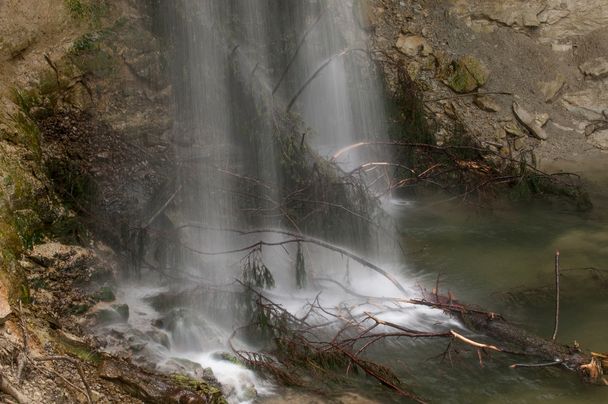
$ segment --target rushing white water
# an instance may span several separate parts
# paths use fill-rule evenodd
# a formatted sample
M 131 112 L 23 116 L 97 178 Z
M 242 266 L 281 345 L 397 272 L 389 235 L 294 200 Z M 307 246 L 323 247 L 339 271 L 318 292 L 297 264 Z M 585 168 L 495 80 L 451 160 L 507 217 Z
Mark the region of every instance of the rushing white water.
M 276 227 L 280 224 L 277 205 L 282 196 L 280 156 L 274 141 L 278 117 L 295 115 L 306 129 L 301 139 L 321 156 L 330 157 L 339 150 L 358 142 L 385 140 L 387 126 L 381 87 L 372 62 L 366 52 L 366 34 L 357 24 L 351 0 L 182 0 L 169 7 L 165 22 L 174 32 L 175 60 L 171 61 L 175 82 L 178 121 L 175 134 L 180 172 L 180 189 L 175 206 L 165 214 L 179 232 L 173 237 L 190 247 L 172 261 L 177 268 L 167 268 L 177 280 L 163 282 L 161 289 L 156 274 L 138 285 L 124 286 L 123 299 L 129 305 L 132 314 L 127 324 L 113 326 L 114 331 L 129 334 L 138 341 L 147 335 L 156 342 L 147 345 L 140 356 L 162 368 L 176 364 L 176 358 L 184 358 L 213 369 L 214 376 L 229 390 L 225 392 L 231 402 L 247 401 L 259 394 L 271 394 L 271 389 L 250 371 L 238 365 L 217 358 L 214 352 L 228 350 L 226 343 L 236 324 L 229 304 L 203 294 L 183 307 L 164 309 L 162 303 L 191 290 L 202 277 L 210 284 L 227 284 L 240 276 L 246 247 L 262 239 L 269 243 L 285 241 L 286 236 L 269 232 L 249 235 L 226 231 L 233 228 Z M 328 308 L 360 300 L 330 281 L 343 282 L 358 294 L 380 297 L 404 295 L 388 279 L 341 255 L 316 246 L 306 245 L 307 276 L 314 281 L 309 288 L 297 289 L 294 276 L 295 245 L 264 248 L 261 258 L 271 270 L 277 286 L 268 294 L 292 313 L 301 313 L 306 304 L 316 298 Z M 429 331 L 441 318 L 429 309 L 396 305 L 395 310 L 381 314 L 387 320 Z M 416 295 L 416 285 L 407 279 L 398 249 L 393 250 L 380 261 L 384 269 L 394 274 L 410 295 Z M 356 149 L 341 155 L 337 163 L 348 172 L 367 162 L 381 160 L 382 155 Z M 257 183 L 260 191 L 253 195 L 242 186 L 244 180 Z M 352 313 L 357 314 L 374 309 L 372 305 L 360 304 Z M 229 250 L 241 250 L 235 254 L 202 254 Z M 387 239 L 395 238 L 395 234 L 384 234 Z M 194 372 L 196 367 L 182 370 Z M 235 341 L 241 348 L 244 341 Z

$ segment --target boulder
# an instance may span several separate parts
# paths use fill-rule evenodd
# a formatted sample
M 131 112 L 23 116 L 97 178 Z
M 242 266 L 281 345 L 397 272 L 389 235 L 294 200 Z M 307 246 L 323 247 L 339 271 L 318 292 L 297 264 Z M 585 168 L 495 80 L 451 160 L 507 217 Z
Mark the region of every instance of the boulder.
M 129 394 L 138 398 L 147 403 L 156 403 L 160 404 L 173 403 L 189 403 L 193 404 L 202 403 L 222 403 L 226 402 L 218 388 L 201 381 L 194 380 L 184 376 L 176 375 L 169 377 L 150 373 L 119 359 L 104 355 L 101 359 L 97 372 L 100 377 L 113 383 Z
M 452 63 L 451 68 L 452 72 L 446 81 L 446 84 L 453 90 L 458 93 L 466 93 L 471 92 L 481 87 L 487 82 L 489 75 L 489 71 L 485 65 L 479 60 L 474 57 L 469 55 L 465 55 Z
M 428 56 L 432 54 L 433 50 L 431 46 L 426 39 L 420 36 L 414 35 L 400 35 L 395 45 L 399 51 L 406 55 L 410 57 L 415 57 L 419 55 L 424 56 Z

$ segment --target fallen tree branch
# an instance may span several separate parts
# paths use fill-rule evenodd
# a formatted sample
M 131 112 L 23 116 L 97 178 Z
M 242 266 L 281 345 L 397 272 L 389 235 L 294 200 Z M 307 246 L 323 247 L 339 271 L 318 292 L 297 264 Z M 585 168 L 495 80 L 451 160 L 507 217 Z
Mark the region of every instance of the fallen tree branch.
M 409 294 L 403 286 L 393 275 L 383 269 L 360 256 L 348 250 L 326 242 L 322 240 L 278 229 L 267 229 L 245 230 L 231 229 L 213 228 L 209 227 L 208 230 L 231 232 L 243 235 L 270 233 L 287 236 L 293 238 L 277 242 L 273 242 L 259 241 L 247 246 L 235 249 L 222 251 L 205 251 L 185 245 L 182 246 L 187 250 L 197 254 L 210 256 L 231 254 L 248 251 L 252 250 L 261 246 L 282 246 L 287 244 L 300 243 L 306 243 L 313 244 L 332 251 L 339 253 L 352 259 L 362 265 L 378 273 L 387 279 L 405 295 Z
M 402 396 L 410 399 L 418 403 L 422 404 L 426 404 L 426 402 L 416 395 L 410 392 L 404 390 L 394 384 L 376 372 L 372 370 L 369 366 L 365 366 L 360 359 L 350 352 L 339 347 L 335 347 L 345 355 L 360 368 L 367 374 L 377 380 L 383 385 L 389 388 L 394 391 L 398 394 Z

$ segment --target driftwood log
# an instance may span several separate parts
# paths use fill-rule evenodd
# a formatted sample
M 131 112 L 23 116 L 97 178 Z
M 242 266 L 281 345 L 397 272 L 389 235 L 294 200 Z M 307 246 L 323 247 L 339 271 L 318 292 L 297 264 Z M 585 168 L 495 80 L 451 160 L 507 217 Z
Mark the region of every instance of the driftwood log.
M 412 300 L 412 303 L 419 304 L 441 309 L 457 318 L 465 325 L 471 329 L 487 336 L 504 345 L 504 347 L 496 347 L 498 351 L 508 354 L 524 357 L 531 357 L 546 362 L 538 364 L 515 364 L 511 367 L 561 366 L 569 370 L 577 372 L 585 382 L 608 386 L 608 380 L 604 375 L 604 371 L 608 369 L 608 355 L 587 351 L 577 346 L 570 346 L 561 344 L 552 339 L 539 337 L 528 332 L 520 327 L 509 322 L 501 315 L 491 312 L 470 308 L 454 300 L 450 297 L 434 294 L 426 294 L 425 300 Z M 482 349 L 489 346 L 481 346 Z

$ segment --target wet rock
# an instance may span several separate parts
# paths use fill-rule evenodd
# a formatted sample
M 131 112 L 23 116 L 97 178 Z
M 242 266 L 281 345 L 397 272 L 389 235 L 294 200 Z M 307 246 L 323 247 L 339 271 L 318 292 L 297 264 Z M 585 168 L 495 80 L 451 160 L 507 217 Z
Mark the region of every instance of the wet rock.
M 452 72 L 446 83 L 451 89 L 458 93 L 466 93 L 471 92 L 482 86 L 487 82 L 489 75 L 489 71 L 485 65 L 479 60 L 470 55 L 466 55 L 453 62 L 451 66 Z
M 539 84 L 539 88 L 544 97 L 544 101 L 548 103 L 554 102 L 559 96 L 560 92 L 564 87 L 566 83 L 563 75 L 558 74 L 556 78 L 553 80 L 545 82 L 542 82 Z
M 117 305 L 112 305 L 112 307 L 119 315 L 122 321 L 127 321 L 129 317 L 129 306 L 126 304 L 115 304 Z
M 103 325 L 115 323 L 121 321 L 122 319 L 121 315 L 111 308 L 106 308 L 108 309 L 103 309 L 97 310 L 90 316 L 93 320 L 96 325 Z
M 244 365 L 240 359 L 238 358 L 233 354 L 229 352 L 215 352 L 212 354 L 212 358 L 218 360 L 226 361 L 235 364 L 235 365 L 244 366 Z
M 581 64 L 579 67 L 582 73 L 595 79 L 599 79 L 603 78 L 608 77 L 608 57 L 599 57 Z
M 117 323 L 122 323 L 127 321 L 129 317 L 129 312 L 128 305 L 124 304 L 110 306 L 101 304 L 92 309 L 87 316 L 88 319 L 92 324 L 97 326 L 102 325 L 107 325 Z
M 415 57 L 419 55 L 424 56 L 428 56 L 432 54 L 433 50 L 431 46 L 426 39 L 420 36 L 412 35 L 409 36 L 405 35 L 400 35 L 396 43 L 396 46 L 399 51 L 410 57 Z
M 521 124 L 529 130 L 531 135 L 541 140 L 546 140 L 548 136 L 544 129 L 542 127 L 547 121 L 548 117 L 537 115 L 531 113 L 522 108 L 517 102 L 513 102 L 513 111 L 516 117 Z
M 98 301 L 106 302 L 110 302 L 115 300 L 115 295 L 111 288 L 107 286 L 105 286 L 101 288 L 95 293 L 94 298 Z
M 202 375 L 204 371 L 203 367 L 198 363 L 189 360 L 184 358 L 172 357 L 165 362 L 162 366 L 164 368 L 168 368 L 171 372 L 175 373 L 179 373 L 186 374 L 193 376 L 198 375 Z
M 488 112 L 498 112 L 502 110 L 494 98 L 486 95 L 482 95 L 475 97 L 474 102 L 475 105 L 482 110 Z
M 162 320 L 165 330 L 172 335 L 172 341 L 174 348 L 181 349 L 196 349 L 203 350 L 206 344 L 218 342 L 223 343 L 226 337 L 220 327 L 219 327 L 196 311 L 190 310 L 183 308 L 180 308 L 169 311 Z M 201 339 L 200 335 L 205 335 L 205 340 Z
M 353 4 L 353 11 L 356 19 L 359 25 L 362 29 L 366 31 L 370 31 L 374 29 L 376 25 L 376 20 L 374 12 L 373 5 L 371 0 L 356 0 Z
M 101 360 L 97 370 L 98 375 L 102 378 L 112 382 L 125 391 L 147 403 L 156 403 L 160 404 L 171 403 L 185 403 L 196 404 L 224 402 L 221 396 L 220 390 L 203 382 L 192 380 L 186 377 L 178 376 L 171 378 L 146 372 L 126 362 L 104 355 Z
M 170 341 L 169 337 L 167 333 L 161 330 L 150 330 L 145 334 L 150 337 L 151 340 L 159 344 L 168 349 L 170 348 Z

